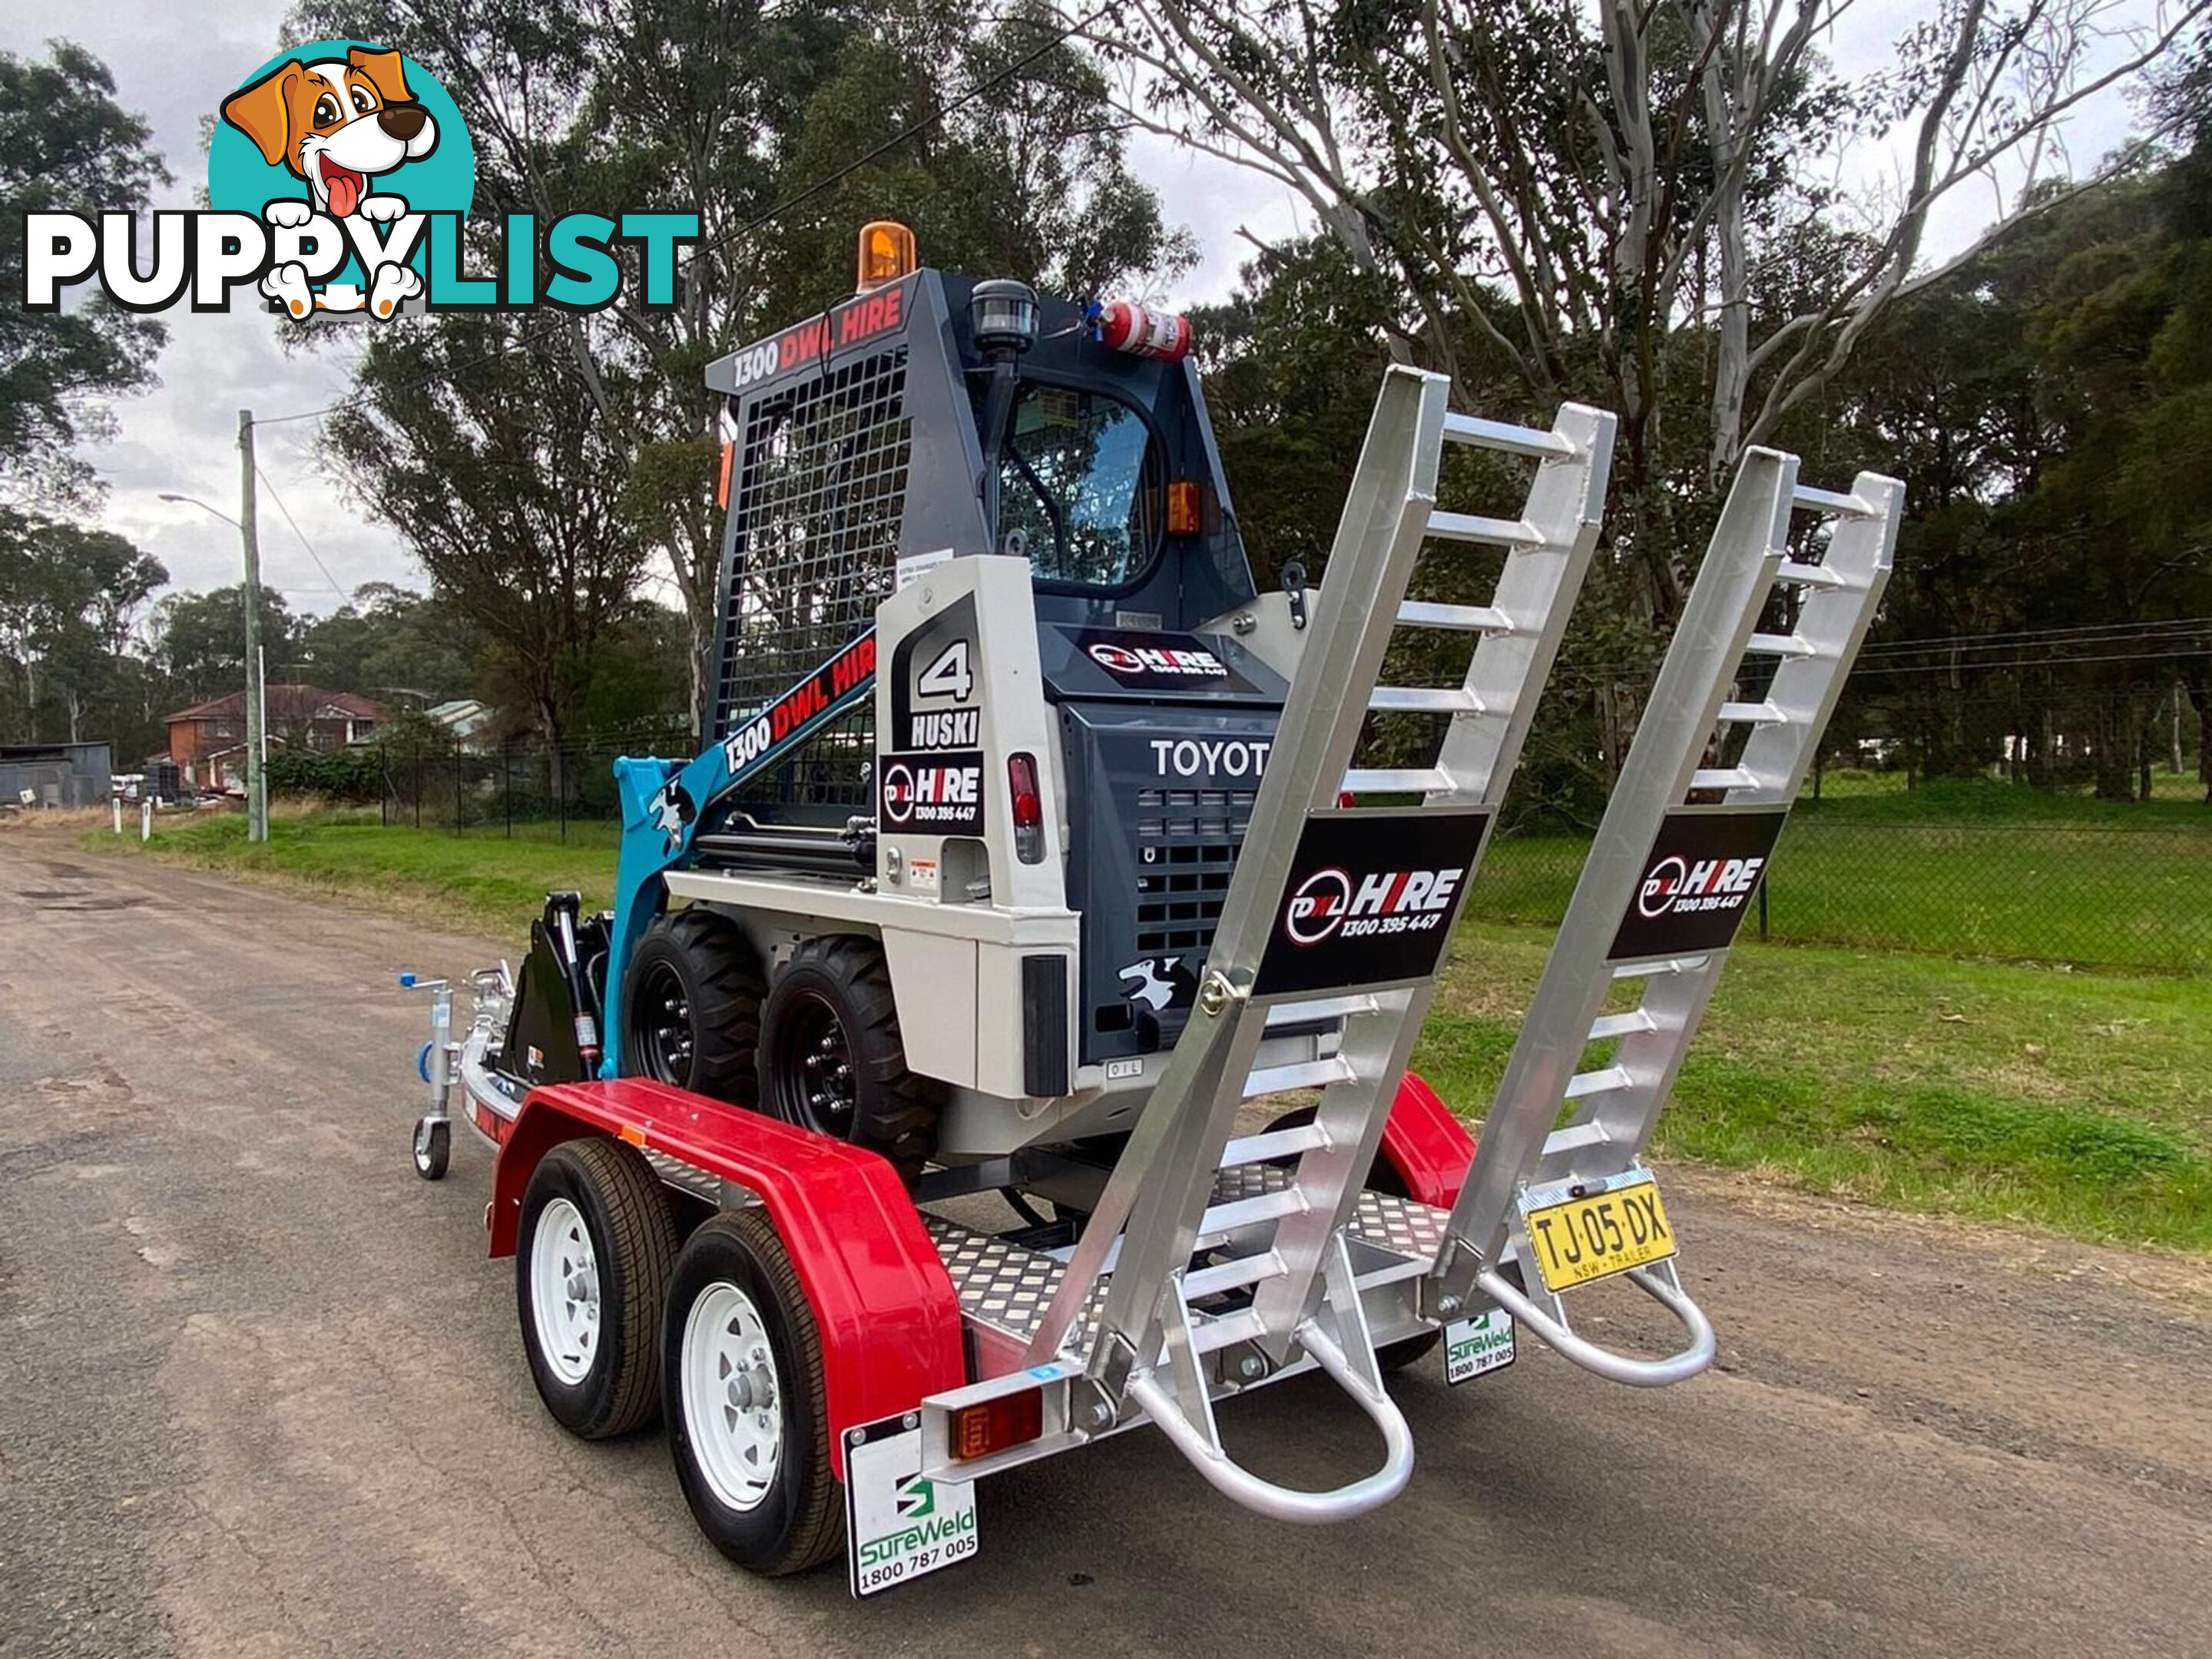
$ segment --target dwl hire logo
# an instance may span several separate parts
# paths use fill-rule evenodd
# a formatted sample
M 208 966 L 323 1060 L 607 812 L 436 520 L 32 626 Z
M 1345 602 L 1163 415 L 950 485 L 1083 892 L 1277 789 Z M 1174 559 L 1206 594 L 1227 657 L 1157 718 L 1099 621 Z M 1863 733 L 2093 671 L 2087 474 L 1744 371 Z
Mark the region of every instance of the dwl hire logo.
M 234 290 L 246 288 L 295 319 L 553 306 L 582 312 L 604 308 L 620 297 L 626 273 L 617 247 L 634 245 L 646 307 L 674 305 L 677 248 L 700 240 L 696 213 L 566 214 L 541 228 L 534 214 L 507 215 L 496 274 L 466 270 L 460 231 L 474 196 L 475 155 L 456 103 L 417 62 L 366 41 L 315 41 L 270 60 L 222 100 L 210 149 L 209 211 L 156 211 L 147 240 L 131 213 L 26 215 L 26 308 L 56 310 L 61 288 L 93 279 L 120 306 L 136 311 L 228 309 Z

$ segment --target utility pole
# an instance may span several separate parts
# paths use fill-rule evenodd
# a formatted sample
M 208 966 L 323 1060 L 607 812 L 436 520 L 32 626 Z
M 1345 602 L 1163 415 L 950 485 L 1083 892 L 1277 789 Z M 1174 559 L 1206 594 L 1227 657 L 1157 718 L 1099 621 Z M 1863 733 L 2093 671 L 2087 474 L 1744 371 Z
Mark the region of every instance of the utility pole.
M 239 445 L 241 459 L 241 527 L 243 543 L 246 686 L 246 788 L 249 842 L 262 842 L 268 839 L 267 796 L 264 756 L 265 717 L 260 637 L 258 557 L 256 519 L 257 501 L 253 422 L 250 410 L 240 410 L 239 416 Z

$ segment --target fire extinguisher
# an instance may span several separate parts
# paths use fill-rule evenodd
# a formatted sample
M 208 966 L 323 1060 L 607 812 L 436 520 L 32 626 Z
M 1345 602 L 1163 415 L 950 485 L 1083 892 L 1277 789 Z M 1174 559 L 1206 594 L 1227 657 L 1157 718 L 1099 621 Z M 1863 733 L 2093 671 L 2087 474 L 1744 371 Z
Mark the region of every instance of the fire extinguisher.
M 1188 354 L 1192 343 L 1192 329 L 1186 316 L 1150 309 L 1131 301 L 1093 302 L 1086 313 L 1095 337 L 1110 349 L 1142 356 L 1180 361 Z

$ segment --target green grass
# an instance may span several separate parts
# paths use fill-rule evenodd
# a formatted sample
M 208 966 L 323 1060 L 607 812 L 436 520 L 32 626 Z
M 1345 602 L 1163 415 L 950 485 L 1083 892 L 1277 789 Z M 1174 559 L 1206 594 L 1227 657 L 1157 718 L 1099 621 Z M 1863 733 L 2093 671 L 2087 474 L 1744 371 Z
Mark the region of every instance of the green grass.
M 2103 975 L 1913 956 L 1746 945 L 1735 952 L 1660 1129 L 1658 1154 L 1748 1171 L 1803 1189 L 1902 1207 L 2032 1224 L 2093 1240 L 2212 1251 L 2212 980 Z M 1486 1111 L 1550 943 L 1545 930 L 1471 923 L 1463 927 L 1413 1063 L 1471 1116 Z
M 497 830 L 459 836 L 431 829 L 382 826 L 373 811 L 351 812 L 272 815 L 270 842 L 258 848 L 246 840 L 243 815 L 223 812 L 160 820 L 149 844 L 94 831 L 82 838 L 88 847 L 167 860 L 223 873 L 270 876 L 296 884 L 372 899 L 401 901 L 410 915 L 440 915 L 451 929 L 520 933 L 542 910 L 547 891 L 570 888 L 582 892 L 587 907 L 611 904 L 617 829 L 607 823 L 571 824 L 568 841 L 520 834 L 509 840 Z
M 1659 1155 L 1739 1170 L 1814 1193 L 2050 1229 L 2080 1238 L 2212 1250 L 2212 977 L 2073 971 L 1923 955 L 1746 943 L 1735 952 L 1662 1126 Z M 86 844 L 326 890 L 457 927 L 520 937 L 549 888 L 575 887 L 602 905 L 612 890 L 612 835 L 607 826 L 573 827 L 570 843 L 378 826 L 374 818 L 278 816 L 267 848 L 249 848 L 237 816 L 161 823 L 149 848 L 95 832 Z M 1470 1117 L 1485 1112 L 1549 945 L 1548 930 L 1476 921 L 1464 925 L 1414 1062 Z

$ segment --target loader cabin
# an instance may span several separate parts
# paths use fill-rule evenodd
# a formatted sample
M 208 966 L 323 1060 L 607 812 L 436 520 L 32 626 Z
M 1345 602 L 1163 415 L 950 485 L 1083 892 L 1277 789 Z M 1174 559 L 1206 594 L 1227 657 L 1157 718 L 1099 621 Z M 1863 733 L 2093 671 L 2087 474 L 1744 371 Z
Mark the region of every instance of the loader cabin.
M 1256 599 L 1182 319 L 1037 295 L 1019 283 L 972 279 L 921 266 L 904 228 L 877 223 L 862 231 L 859 289 L 853 297 L 709 366 L 723 433 L 720 629 L 701 724 L 718 741 L 870 626 L 884 598 L 945 558 L 989 551 L 1025 555 L 1030 567 L 1043 691 L 1057 712 L 1067 810 L 1067 905 L 1085 916 L 1078 1030 L 1086 1061 L 1151 1051 L 1173 1040 L 1217 920 L 1288 685 L 1217 622 Z M 854 870 L 851 853 L 822 849 L 821 836 L 871 810 L 875 711 L 865 706 L 807 742 L 766 777 L 749 781 L 701 827 L 702 857 L 728 865 Z

